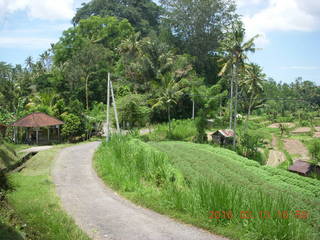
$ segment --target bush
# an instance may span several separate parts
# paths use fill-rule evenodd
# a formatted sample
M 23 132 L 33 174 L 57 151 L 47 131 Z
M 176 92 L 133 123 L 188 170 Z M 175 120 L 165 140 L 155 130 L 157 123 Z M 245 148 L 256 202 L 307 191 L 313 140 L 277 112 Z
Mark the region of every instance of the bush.
M 196 125 L 197 133 L 195 138 L 195 142 L 202 143 L 208 142 L 207 141 L 207 135 L 205 131 L 207 127 L 208 122 L 204 111 L 202 109 L 200 112 L 199 110 L 199 115 L 196 119 Z
M 64 124 L 62 128 L 62 132 L 61 133 L 63 137 L 69 140 L 75 140 L 73 139 L 77 136 L 80 136 L 82 130 L 81 127 L 81 121 L 79 117 L 71 113 L 65 113 L 61 115 L 61 116 L 64 122 Z

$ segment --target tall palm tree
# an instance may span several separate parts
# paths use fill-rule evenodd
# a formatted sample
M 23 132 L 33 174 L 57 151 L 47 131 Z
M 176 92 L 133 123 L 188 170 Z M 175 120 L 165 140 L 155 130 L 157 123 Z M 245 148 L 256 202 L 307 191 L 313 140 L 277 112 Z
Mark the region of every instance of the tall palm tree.
M 259 65 L 251 63 L 251 64 L 246 65 L 246 74 L 244 80 L 241 84 L 246 90 L 247 95 L 249 99 L 248 105 L 247 120 L 247 122 L 250 115 L 251 115 L 251 111 L 255 104 L 258 103 L 257 99 L 261 94 L 263 91 L 263 83 L 265 80 L 266 75 L 263 73 L 261 68 Z
M 254 42 L 259 35 L 257 35 L 245 42 L 245 30 L 243 27 L 242 23 L 239 21 L 234 24 L 230 33 L 228 33 L 226 39 L 222 41 L 221 48 L 225 56 L 225 62 L 219 74 L 221 76 L 225 74 L 228 70 L 232 69 L 231 90 L 231 108 L 230 106 L 231 114 L 232 119 L 232 110 L 233 98 L 234 98 L 233 120 L 233 124 L 234 136 L 233 143 L 234 149 L 236 145 L 236 136 L 237 114 L 239 79 L 238 81 L 239 76 L 243 75 L 245 68 L 245 63 L 248 58 L 247 55 L 248 52 L 255 52 L 256 50 Z

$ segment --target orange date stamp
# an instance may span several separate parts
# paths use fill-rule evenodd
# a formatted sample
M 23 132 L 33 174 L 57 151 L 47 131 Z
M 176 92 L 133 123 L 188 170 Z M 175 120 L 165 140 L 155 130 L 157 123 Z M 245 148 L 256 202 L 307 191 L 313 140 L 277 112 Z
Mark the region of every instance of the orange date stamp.
M 309 215 L 308 211 L 302 210 L 291 211 L 281 210 L 271 213 L 270 211 L 260 210 L 262 211 L 255 212 L 248 210 L 241 211 L 236 213 L 230 210 L 226 210 L 228 211 L 210 211 L 209 214 L 209 219 L 225 219 L 230 220 L 234 218 L 234 217 L 238 217 L 241 219 L 254 219 L 258 218 L 263 219 L 272 219 L 270 218 L 287 219 L 293 217 L 299 219 L 308 219 Z

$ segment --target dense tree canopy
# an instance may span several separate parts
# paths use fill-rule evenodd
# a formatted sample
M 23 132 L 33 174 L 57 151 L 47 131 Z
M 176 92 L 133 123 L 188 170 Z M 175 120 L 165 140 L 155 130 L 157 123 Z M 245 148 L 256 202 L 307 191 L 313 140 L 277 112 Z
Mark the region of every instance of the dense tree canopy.
M 127 0 L 123 1 L 115 0 L 93 0 L 88 3 L 84 3 L 81 8 L 78 9 L 76 14 L 73 19 L 73 24 L 78 24 L 82 19 L 86 19 L 92 16 L 102 16 L 100 17 L 113 16 L 117 17 L 120 19 L 127 19 L 137 31 L 139 31 L 144 35 L 148 33 L 153 30 L 157 31 L 159 24 L 159 17 L 161 12 L 161 8 L 154 3 L 153 1 L 149 0 Z

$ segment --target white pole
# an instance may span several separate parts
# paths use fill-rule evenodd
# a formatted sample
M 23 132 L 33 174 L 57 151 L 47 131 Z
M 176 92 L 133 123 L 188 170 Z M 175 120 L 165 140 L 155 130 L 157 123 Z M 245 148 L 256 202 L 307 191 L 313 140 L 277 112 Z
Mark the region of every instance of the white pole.
M 107 93 L 107 123 L 106 136 L 106 140 L 108 143 L 109 139 L 109 113 L 110 97 L 109 95 L 110 91 L 110 73 L 108 73 L 108 78 Z
M 120 132 L 120 128 L 119 124 L 117 111 L 115 98 L 114 97 L 114 93 L 111 79 L 110 81 L 110 86 L 112 99 L 114 111 L 116 121 L 117 131 L 118 135 Z

